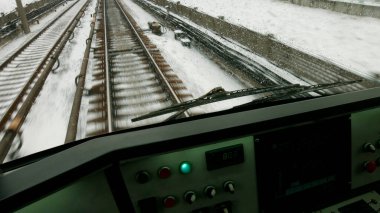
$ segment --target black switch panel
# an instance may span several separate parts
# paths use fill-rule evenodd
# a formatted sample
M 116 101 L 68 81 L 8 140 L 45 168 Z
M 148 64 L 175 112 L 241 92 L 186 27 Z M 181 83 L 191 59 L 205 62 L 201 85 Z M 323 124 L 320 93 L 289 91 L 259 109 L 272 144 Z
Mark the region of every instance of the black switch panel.
M 158 213 L 157 206 L 157 199 L 155 197 L 152 197 L 144 199 L 138 201 L 138 203 L 140 210 L 141 213 Z
M 371 207 L 363 200 L 358 201 L 345 206 L 338 209 L 340 213 L 374 213 L 378 212 L 376 211 Z

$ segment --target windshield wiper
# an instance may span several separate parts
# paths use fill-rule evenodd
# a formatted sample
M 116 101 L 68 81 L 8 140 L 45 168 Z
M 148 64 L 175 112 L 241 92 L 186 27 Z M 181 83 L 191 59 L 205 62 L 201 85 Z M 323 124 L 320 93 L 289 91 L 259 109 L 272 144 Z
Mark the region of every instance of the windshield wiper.
M 288 97 L 295 96 L 306 93 L 315 92 L 320 90 L 343 86 L 345 85 L 357 83 L 363 80 L 355 80 L 351 81 L 345 81 L 330 83 L 307 86 L 297 84 L 281 86 L 275 86 L 263 88 L 251 88 L 239 90 L 231 91 L 226 91 L 221 87 L 217 87 L 211 90 L 211 91 L 200 97 L 192 100 L 177 104 L 171 106 L 166 108 L 151 112 L 147 114 L 131 119 L 132 122 L 134 122 L 158 116 L 163 115 L 168 113 L 177 112 L 170 117 L 165 121 L 175 119 L 181 115 L 187 110 L 191 108 L 220 101 L 232 99 L 240 97 L 265 93 L 272 93 L 269 95 L 267 95 L 261 98 L 256 99 L 251 102 L 234 107 L 234 108 L 243 107 L 250 105 L 254 105 L 277 100 L 281 100 Z

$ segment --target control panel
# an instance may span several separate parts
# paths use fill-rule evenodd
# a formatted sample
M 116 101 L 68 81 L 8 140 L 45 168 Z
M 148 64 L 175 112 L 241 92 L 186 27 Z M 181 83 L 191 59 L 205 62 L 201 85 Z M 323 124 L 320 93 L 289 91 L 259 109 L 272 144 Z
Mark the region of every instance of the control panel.
M 375 182 L 380 180 L 380 168 L 378 168 L 380 165 L 380 108 L 372 109 L 360 112 L 354 113 L 351 116 L 351 131 L 352 137 L 351 141 L 352 145 L 351 156 L 352 161 L 351 165 L 352 181 L 352 188 L 354 189 L 361 186 Z
M 137 212 L 147 213 L 162 212 L 191 212 L 196 213 L 211 212 L 230 213 L 228 212 L 254 213 L 258 212 L 258 207 L 253 139 L 252 135 L 242 138 L 234 139 L 217 143 L 159 155 L 125 161 L 121 163 L 121 170 L 124 179 L 134 207 Z
M 361 195 L 353 198 L 323 209 L 318 211 L 312 213 L 374 213 L 379 212 L 380 208 L 380 196 L 377 192 L 373 191 Z
M 350 189 L 350 121 L 348 116 L 341 116 L 341 117 L 317 120 L 310 122 L 260 134 L 255 135 L 255 155 L 256 161 L 259 201 L 260 208 L 265 212 L 305 212 L 312 211 L 315 206 L 321 205 L 336 196 L 348 193 Z

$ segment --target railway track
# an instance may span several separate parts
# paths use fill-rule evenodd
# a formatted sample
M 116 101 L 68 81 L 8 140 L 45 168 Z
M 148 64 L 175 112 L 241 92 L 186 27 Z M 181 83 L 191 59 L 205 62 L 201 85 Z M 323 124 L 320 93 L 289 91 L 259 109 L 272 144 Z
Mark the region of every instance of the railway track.
M 68 22 L 69 24 L 70 16 L 64 16 L 71 8 L 79 2 L 77 1 L 71 5 L 71 6 L 61 13 L 62 19 L 55 19 L 34 36 L 14 53 L 0 65 L 0 131 L 4 129 L 6 123 L 14 112 L 24 96 L 28 93 L 28 89 L 32 86 L 43 67 L 48 60 L 48 58 L 54 50 L 52 49 L 64 30 L 61 26 Z
M 171 14 L 168 15 L 167 10 L 156 6 L 154 2 L 150 2 L 143 0 L 133 0 L 142 7 L 170 25 L 175 28 L 179 28 L 198 42 L 202 44 L 233 65 L 244 71 L 249 76 L 265 87 L 268 86 L 290 84 L 286 80 L 277 75 L 265 67 L 255 62 L 238 51 L 232 49 L 227 47 L 217 40 L 198 29 L 181 18 Z M 275 54 L 280 54 L 281 58 L 280 62 L 285 64 L 290 59 L 284 56 L 292 56 L 295 66 L 299 69 L 293 70 L 285 65 L 285 70 L 297 77 L 310 84 L 319 84 L 362 79 L 362 82 L 344 86 L 337 88 L 332 88 L 323 91 L 329 93 L 337 93 L 355 91 L 376 86 L 377 84 L 371 81 L 365 79 L 353 73 L 343 69 L 339 69 L 333 66 L 329 66 L 323 63 L 313 62 L 309 61 L 298 54 L 293 52 L 288 52 L 285 50 L 281 49 L 277 52 L 272 53 Z
M 71 39 L 74 30 L 85 11 L 90 1 L 88 0 L 80 7 L 74 7 L 70 12 L 65 14 L 56 20 L 40 33 L 24 45 L 0 66 L 0 130 L 5 133 L 0 142 L 0 162 L 3 162 L 12 144 L 13 139 L 16 137 L 30 109 L 42 88 L 47 77 L 51 71 L 67 41 Z
M 92 87 L 89 92 L 89 109 L 87 113 L 87 120 L 86 135 L 91 136 L 148 124 L 164 120 L 164 117 L 133 123 L 131 119 L 137 116 L 178 103 L 192 99 L 192 95 L 187 90 L 183 83 L 165 61 L 158 50 L 143 33 L 131 16 L 127 13 L 117 1 L 113 0 L 105 0 L 100 3 L 101 10 L 99 13 L 94 52 L 94 68 L 92 74 Z M 190 116 L 186 112 L 183 116 Z

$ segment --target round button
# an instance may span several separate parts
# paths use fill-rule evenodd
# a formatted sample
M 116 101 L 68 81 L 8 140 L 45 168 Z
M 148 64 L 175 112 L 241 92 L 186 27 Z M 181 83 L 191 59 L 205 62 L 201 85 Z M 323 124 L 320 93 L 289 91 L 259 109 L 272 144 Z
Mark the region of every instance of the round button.
M 149 172 L 148 172 L 144 170 L 145 171 L 139 171 L 136 175 L 135 177 L 137 182 L 141 184 L 147 183 L 150 179 L 150 175 Z
M 216 190 L 214 186 L 207 186 L 204 191 L 205 195 L 210 198 L 216 197 L 215 196 L 216 194 Z
M 163 203 L 164 207 L 167 208 L 172 208 L 176 203 L 176 198 L 173 196 L 168 196 L 164 198 Z
M 196 196 L 195 192 L 191 191 L 187 191 L 184 195 L 184 198 L 187 203 L 191 204 L 195 202 L 196 200 Z
M 191 173 L 192 169 L 192 165 L 188 162 L 182 162 L 180 165 L 179 169 L 182 174 L 187 174 Z
M 377 166 L 376 162 L 374 161 L 368 161 L 364 163 L 363 166 L 365 170 L 369 173 L 372 173 L 376 170 Z
M 235 186 L 233 181 L 226 181 L 224 184 L 224 189 L 225 191 L 231 193 L 232 195 L 235 191 Z
M 158 174 L 159 178 L 164 179 L 165 179 L 169 177 L 170 177 L 171 173 L 170 168 L 165 166 L 166 167 L 162 167 L 158 170 Z

